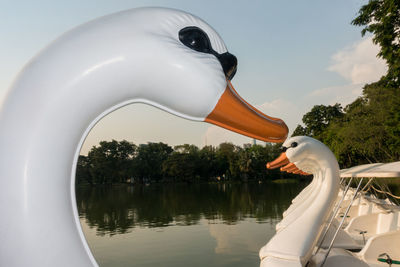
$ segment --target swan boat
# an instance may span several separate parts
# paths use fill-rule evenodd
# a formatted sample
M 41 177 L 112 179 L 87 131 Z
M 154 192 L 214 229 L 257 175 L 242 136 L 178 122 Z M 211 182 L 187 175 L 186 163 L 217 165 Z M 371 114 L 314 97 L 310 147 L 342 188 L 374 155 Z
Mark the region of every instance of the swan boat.
M 400 177 L 400 162 L 389 163 L 385 164 L 379 163 L 358 166 L 348 169 L 339 170 L 337 162 L 334 156 L 325 145 L 316 140 L 309 137 L 292 137 L 284 142 L 283 147 L 284 152 L 275 160 L 267 164 L 267 168 L 274 168 L 281 167 L 281 171 L 306 175 L 312 174 L 314 180 L 293 199 L 292 204 L 283 214 L 283 219 L 276 226 L 276 234 L 260 251 L 261 266 L 319 266 L 333 267 L 344 266 L 389 266 L 400 263 L 400 208 L 395 200 L 400 198 L 392 194 L 388 187 L 377 189 L 373 186 L 374 179 L 393 177 Z M 381 194 L 392 198 L 380 199 L 370 192 L 371 187 Z M 353 178 L 359 178 L 356 189 L 350 187 Z
M 204 21 L 190 14 L 178 10 L 162 8 L 139 8 L 125 11 L 103 17 L 84 24 L 66 33 L 52 43 L 31 60 L 18 75 L 0 108 L 0 210 L 2 217 L 0 224 L 0 266 L 14 267 L 37 266 L 69 266 L 80 267 L 97 265 L 83 234 L 79 221 L 74 190 L 76 165 L 80 149 L 88 133 L 99 120 L 111 112 L 128 104 L 141 103 L 150 105 L 186 119 L 211 123 L 253 138 L 271 142 L 282 142 L 287 138 L 288 129 L 282 120 L 265 115 L 249 104 L 238 95 L 230 82 L 237 70 L 237 58 L 229 53 L 223 41 L 216 31 Z

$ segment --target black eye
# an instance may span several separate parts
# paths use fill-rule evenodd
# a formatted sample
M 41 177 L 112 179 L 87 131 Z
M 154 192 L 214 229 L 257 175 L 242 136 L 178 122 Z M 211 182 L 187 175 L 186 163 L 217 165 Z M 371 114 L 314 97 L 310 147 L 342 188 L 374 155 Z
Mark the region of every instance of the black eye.
M 179 40 L 186 46 L 194 50 L 199 52 L 210 53 L 211 51 L 211 46 L 210 41 L 207 35 L 204 31 L 197 27 L 191 26 L 192 27 L 187 27 L 180 30 L 179 35 Z
M 297 142 L 293 142 L 292 144 L 291 142 L 291 146 L 292 148 L 297 147 L 298 143 Z

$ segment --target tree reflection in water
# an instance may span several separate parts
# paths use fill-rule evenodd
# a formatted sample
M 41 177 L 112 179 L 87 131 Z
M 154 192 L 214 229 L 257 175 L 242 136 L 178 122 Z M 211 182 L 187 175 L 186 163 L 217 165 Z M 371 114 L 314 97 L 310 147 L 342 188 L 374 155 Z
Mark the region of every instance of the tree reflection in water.
M 307 185 L 303 183 L 295 184 L 277 184 L 269 183 L 265 184 L 250 183 L 246 184 L 173 184 L 142 186 L 132 186 L 128 185 L 96 187 L 78 187 L 76 191 L 77 202 L 80 218 L 85 220 L 88 226 L 96 229 L 98 235 L 111 235 L 127 233 L 135 227 L 164 227 L 174 225 L 189 225 L 198 224 L 201 219 L 221 221 L 226 224 L 233 224 L 246 218 L 254 218 L 260 223 L 268 222 L 272 223 L 280 220 L 283 212 L 289 205 L 292 199 Z

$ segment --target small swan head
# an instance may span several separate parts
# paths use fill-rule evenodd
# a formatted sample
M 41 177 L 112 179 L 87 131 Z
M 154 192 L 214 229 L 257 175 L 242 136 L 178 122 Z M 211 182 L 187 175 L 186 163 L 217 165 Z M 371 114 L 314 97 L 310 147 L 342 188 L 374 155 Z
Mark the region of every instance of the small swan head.
M 283 143 L 282 148 L 282 154 L 275 160 L 267 164 L 267 168 L 275 168 L 289 164 L 292 164 L 287 167 L 283 167 L 283 170 L 285 170 L 292 166 L 292 165 L 305 172 L 310 172 L 314 173 L 320 166 L 321 162 L 325 162 L 331 160 L 337 162 L 333 154 L 329 149 L 329 148 L 319 141 L 313 138 L 306 136 L 296 136 L 288 139 Z
M 290 162 L 301 162 L 307 159 L 312 160 L 316 160 L 321 159 L 328 154 L 333 154 L 324 144 L 317 140 L 313 138 L 306 136 L 296 136 L 290 138 L 284 142 L 282 146 L 286 149 L 286 155 Z

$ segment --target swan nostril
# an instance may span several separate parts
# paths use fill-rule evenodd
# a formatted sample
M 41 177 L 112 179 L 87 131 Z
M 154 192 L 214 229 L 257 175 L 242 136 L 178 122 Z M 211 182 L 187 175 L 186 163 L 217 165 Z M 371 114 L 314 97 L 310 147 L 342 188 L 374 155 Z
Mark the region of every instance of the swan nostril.
M 217 54 L 216 56 L 220 62 L 226 77 L 229 80 L 231 80 L 234 76 L 237 70 L 237 58 L 233 55 L 228 52 L 221 54 Z

